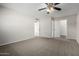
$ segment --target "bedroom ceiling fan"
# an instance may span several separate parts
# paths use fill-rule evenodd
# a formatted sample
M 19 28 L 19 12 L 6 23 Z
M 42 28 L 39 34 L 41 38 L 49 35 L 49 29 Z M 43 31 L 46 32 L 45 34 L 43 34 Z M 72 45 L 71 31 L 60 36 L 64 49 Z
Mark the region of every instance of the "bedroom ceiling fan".
M 47 14 L 48 14 L 55 10 L 60 11 L 61 11 L 61 8 L 57 7 L 55 7 L 61 3 L 44 3 L 48 6 L 37 10 L 40 11 L 47 9 Z

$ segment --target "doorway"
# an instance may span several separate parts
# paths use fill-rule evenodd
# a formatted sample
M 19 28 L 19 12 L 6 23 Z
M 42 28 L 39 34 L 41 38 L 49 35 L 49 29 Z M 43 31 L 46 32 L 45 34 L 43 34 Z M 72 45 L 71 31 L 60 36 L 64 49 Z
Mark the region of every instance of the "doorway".
M 63 20 L 52 20 L 52 37 L 62 37 L 66 38 L 67 34 L 67 20 L 65 19 Z
M 39 19 L 36 19 L 34 22 L 34 36 L 39 36 Z

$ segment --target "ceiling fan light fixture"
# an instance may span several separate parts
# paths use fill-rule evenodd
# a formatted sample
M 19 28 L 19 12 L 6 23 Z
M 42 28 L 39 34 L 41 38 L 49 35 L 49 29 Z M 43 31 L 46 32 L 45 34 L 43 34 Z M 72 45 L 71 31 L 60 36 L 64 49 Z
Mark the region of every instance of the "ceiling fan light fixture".
M 44 3 L 48 6 L 37 10 L 40 10 L 38 11 L 45 10 L 46 8 L 47 14 L 48 14 L 55 11 L 55 10 L 59 11 L 63 10 L 60 8 L 55 6 L 61 3 Z
M 52 13 L 51 12 L 55 10 L 51 7 L 52 8 L 48 8 L 47 11 L 48 12 Z

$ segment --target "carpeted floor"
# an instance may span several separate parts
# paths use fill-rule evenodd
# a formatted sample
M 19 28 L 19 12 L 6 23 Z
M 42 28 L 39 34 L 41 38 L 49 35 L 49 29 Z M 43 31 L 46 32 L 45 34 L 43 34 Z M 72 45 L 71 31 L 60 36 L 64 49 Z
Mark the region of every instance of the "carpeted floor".
M 9 56 L 7 55 L 14 56 L 79 56 L 79 47 L 78 43 L 74 40 L 70 40 L 58 38 L 53 39 L 55 38 L 46 38 L 40 37 L 36 37 L 28 40 L 25 40 L 20 42 L 9 44 L 8 45 L 0 46 L 0 55 L 7 56 L 5 55 Z

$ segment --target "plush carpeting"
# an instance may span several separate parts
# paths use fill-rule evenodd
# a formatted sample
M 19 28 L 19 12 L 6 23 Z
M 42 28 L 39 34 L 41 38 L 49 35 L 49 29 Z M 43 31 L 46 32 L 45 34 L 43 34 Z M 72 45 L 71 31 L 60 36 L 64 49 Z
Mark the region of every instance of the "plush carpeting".
M 79 47 L 78 43 L 74 40 L 70 40 L 58 38 L 53 39 L 55 38 L 46 38 L 40 37 L 36 37 L 28 40 L 25 40 L 23 41 L 10 44 L 2 46 L 0 46 L 0 55 L 7 56 L 5 55 L 16 56 L 79 56 Z

